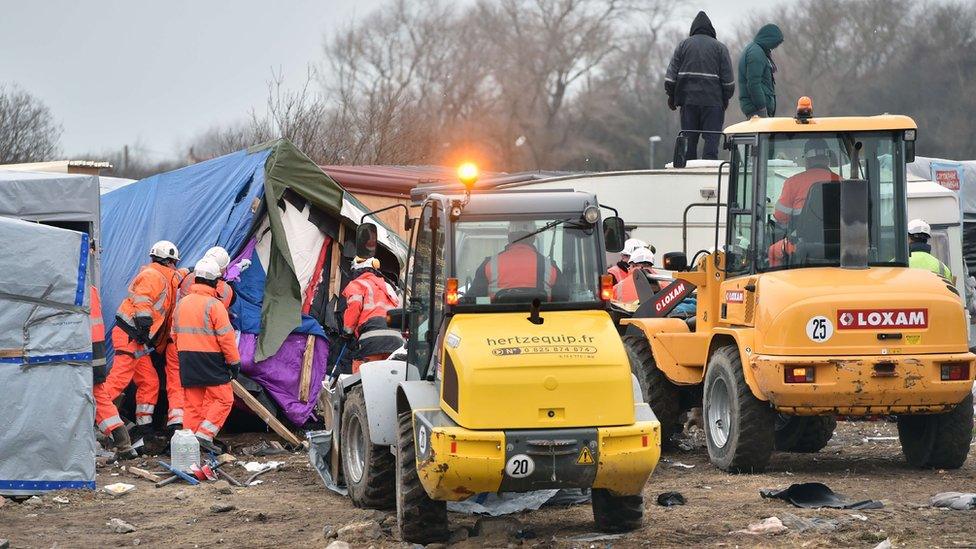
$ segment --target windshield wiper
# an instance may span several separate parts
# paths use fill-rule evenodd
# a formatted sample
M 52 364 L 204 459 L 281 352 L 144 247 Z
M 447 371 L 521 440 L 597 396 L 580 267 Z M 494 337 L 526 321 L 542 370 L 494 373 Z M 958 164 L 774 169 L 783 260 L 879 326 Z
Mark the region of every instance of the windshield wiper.
M 514 244 L 518 242 L 526 239 L 553 228 L 564 223 L 577 219 L 575 217 L 561 220 L 556 220 L 549 223 L 542 227 L 515 240 L 510 244 Z

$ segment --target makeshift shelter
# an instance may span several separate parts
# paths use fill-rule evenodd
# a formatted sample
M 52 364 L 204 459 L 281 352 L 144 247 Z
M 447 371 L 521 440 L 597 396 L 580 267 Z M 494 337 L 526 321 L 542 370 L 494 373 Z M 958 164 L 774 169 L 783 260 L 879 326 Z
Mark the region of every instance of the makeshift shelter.
M 88 276 L 91 283 L 97 285 L 99 278 L 100 209 L 99 196 L 99 177 L 95 175 L 17 171 L 2 170 L 0 174 L 0 216 L 33 221 L 56 227 L 88 233 L 93 248 L 89 264 Z
M 0 321 L 0 483 L 0 495 L 27 495 L 47 490 L 95 487 L 95 440 L 93 435 L 94 411 L 92 384 L 88 267 L 90 246 L 88 234 L 0 216 Z
M 114 312 L 126 293 L 127 284 L 147 260 L 150 244 L 161 239 L 175 241 L 181 252 L 180 266 L 191 267 L 214 244 L 227 248 L 233 258 L 231 274 L 244 259 L 252 262 L 235 283 L 237 299 L 231 309 L 233 326 L 241 333 L 239 343 L 243 361 L 242 372 L 264 386 L 292 422 L 301 425 L 310 418 L 325 372 L 329 351 L 324 327 L 330 325 L 329 303 L 344 279 L 342 269 L 354 249 L 354 229 L 367 210 L 287 140 L 279 140 L 129 184 L 102 196 L 104 234 L 103 307 L 107 329 L 114 323 Z M 405 260 L 406 246 L 402 240 L 381 224 L 378 235 L 384 270 L 395 278 Z
M 908 174 L 931 180 L 957 193 L 963 220 L 963 247 L 966 265 L 970 273 L 976 273 L 976 160 L 969 160 L 961 161 L 936 158 L 916 157 L 915 161 L 908 164 Z

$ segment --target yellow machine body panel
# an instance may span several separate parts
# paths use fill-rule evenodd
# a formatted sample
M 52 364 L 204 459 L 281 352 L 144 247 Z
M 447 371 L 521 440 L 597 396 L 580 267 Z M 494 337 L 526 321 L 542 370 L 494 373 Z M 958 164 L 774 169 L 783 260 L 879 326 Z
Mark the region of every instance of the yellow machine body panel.
M 470 429 L 537 429 L 629 425 L 635 422 L 631 372 L 626 352 L 607 312 L 600 310 L 587 311 L 543 312 L 541 325 L 530 322 L 527 313 L 492 313 L 458 314 L 451 318 L 444 337 L 444 355 L 441 362 L 441 406 L 445 413 L 460 426 Z
M 774 117 L 766 118 L 754 117 L 748 120 L 731 125 L 726 128 L 724 134 L 729 135 L 759 133 L 832 132 L 883 131 L 918 129 L 915 121 L 910 117 L 903 115 L 894 115 L 886 114 L 873 116 L 823 117 L 813 117 L 804 121 L 791 117 Z

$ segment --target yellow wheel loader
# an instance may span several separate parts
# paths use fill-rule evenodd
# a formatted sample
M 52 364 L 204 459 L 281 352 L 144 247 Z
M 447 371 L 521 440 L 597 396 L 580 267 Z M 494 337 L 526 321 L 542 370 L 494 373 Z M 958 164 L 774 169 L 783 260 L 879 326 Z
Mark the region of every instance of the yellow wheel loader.
M 908 268 L 906 204 L 906 162 L 913 160 L 917 124 L 906 116 L 815 118 L 808 98 L 801 99 L 795 118 L 753 118 L 725 129 L 723 136 L 729 153 L 727 202 L 716 206 L 715 248 L 696 252 L 689 266 L 685 251 L 666 254 L 663 267 L 674 271 L 675 281 L 646 301 L 626 324 L 625 344 L 646 398 L 661 422 L 664 440 L 677 430 L 679 412 L 701 401 L 708 454 L 713 465 L 730 472 L 763 472 L 773 451 L 816 452 L 827 444 L 838 416 L 897 415 L 899 436 L 906 461 L 920 467 L 957 468 L 965 462 L 972 440 L 974 355 L 968 351 L 965 312 L 955 283 L 927 270 Z M 697 291 L 697 312 L 692 318 L 671 318 L 668 313 L 692 291 Z M 683 167 L 686 136 L 679 134 L 675 149 L 675 167 Z M 724 242 L 719 242 L 719 215 L 727 216 Z M 722 198 L 722 172 L 720 168 L 718 187 Z
M 386 360 L 364 363 L 357 374 L 342 377 L 328 392 L 335 455 L 354 503 L 366 507 L 395 504 L 401 538 L 416 543 L 443 541 L 448 535 L 447 503 L 487 492 L 520 492 L 558 488 L 590 488 L 596 527 L 611 532 L 632 530 L 641 526 L 644 505 L 641 493 L 660 456 L 660 426 L 642 395 L 607 307 L 612 292 L 604 255 L 623 246 L 623 223 L 618 216 L 603 218 L 595 195 L 570 191 L 487 191 L 424 195 L 412 239 L 405 307 L 389 312 L 389 324 L 406 332 L 405 351 Z M 368 243 L 370 227 L 365 225 L 357 239 Z

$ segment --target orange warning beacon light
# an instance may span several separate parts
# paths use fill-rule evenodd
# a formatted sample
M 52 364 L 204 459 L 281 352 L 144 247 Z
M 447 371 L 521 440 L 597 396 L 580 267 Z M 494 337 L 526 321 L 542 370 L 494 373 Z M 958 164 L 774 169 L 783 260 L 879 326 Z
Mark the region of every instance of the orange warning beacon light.
M 798 100 L 797 104 L 796 119 L 802 123 L 806 123 L 813 115 L 813 106 L 812 99 L 807 96 L 803 96 Z
M 458 166 L 457 173 L 458 178 L 468 191 L 471 191 L 479 176 L 479 170 L 477 165 L 472 162 L 465 162 Z

